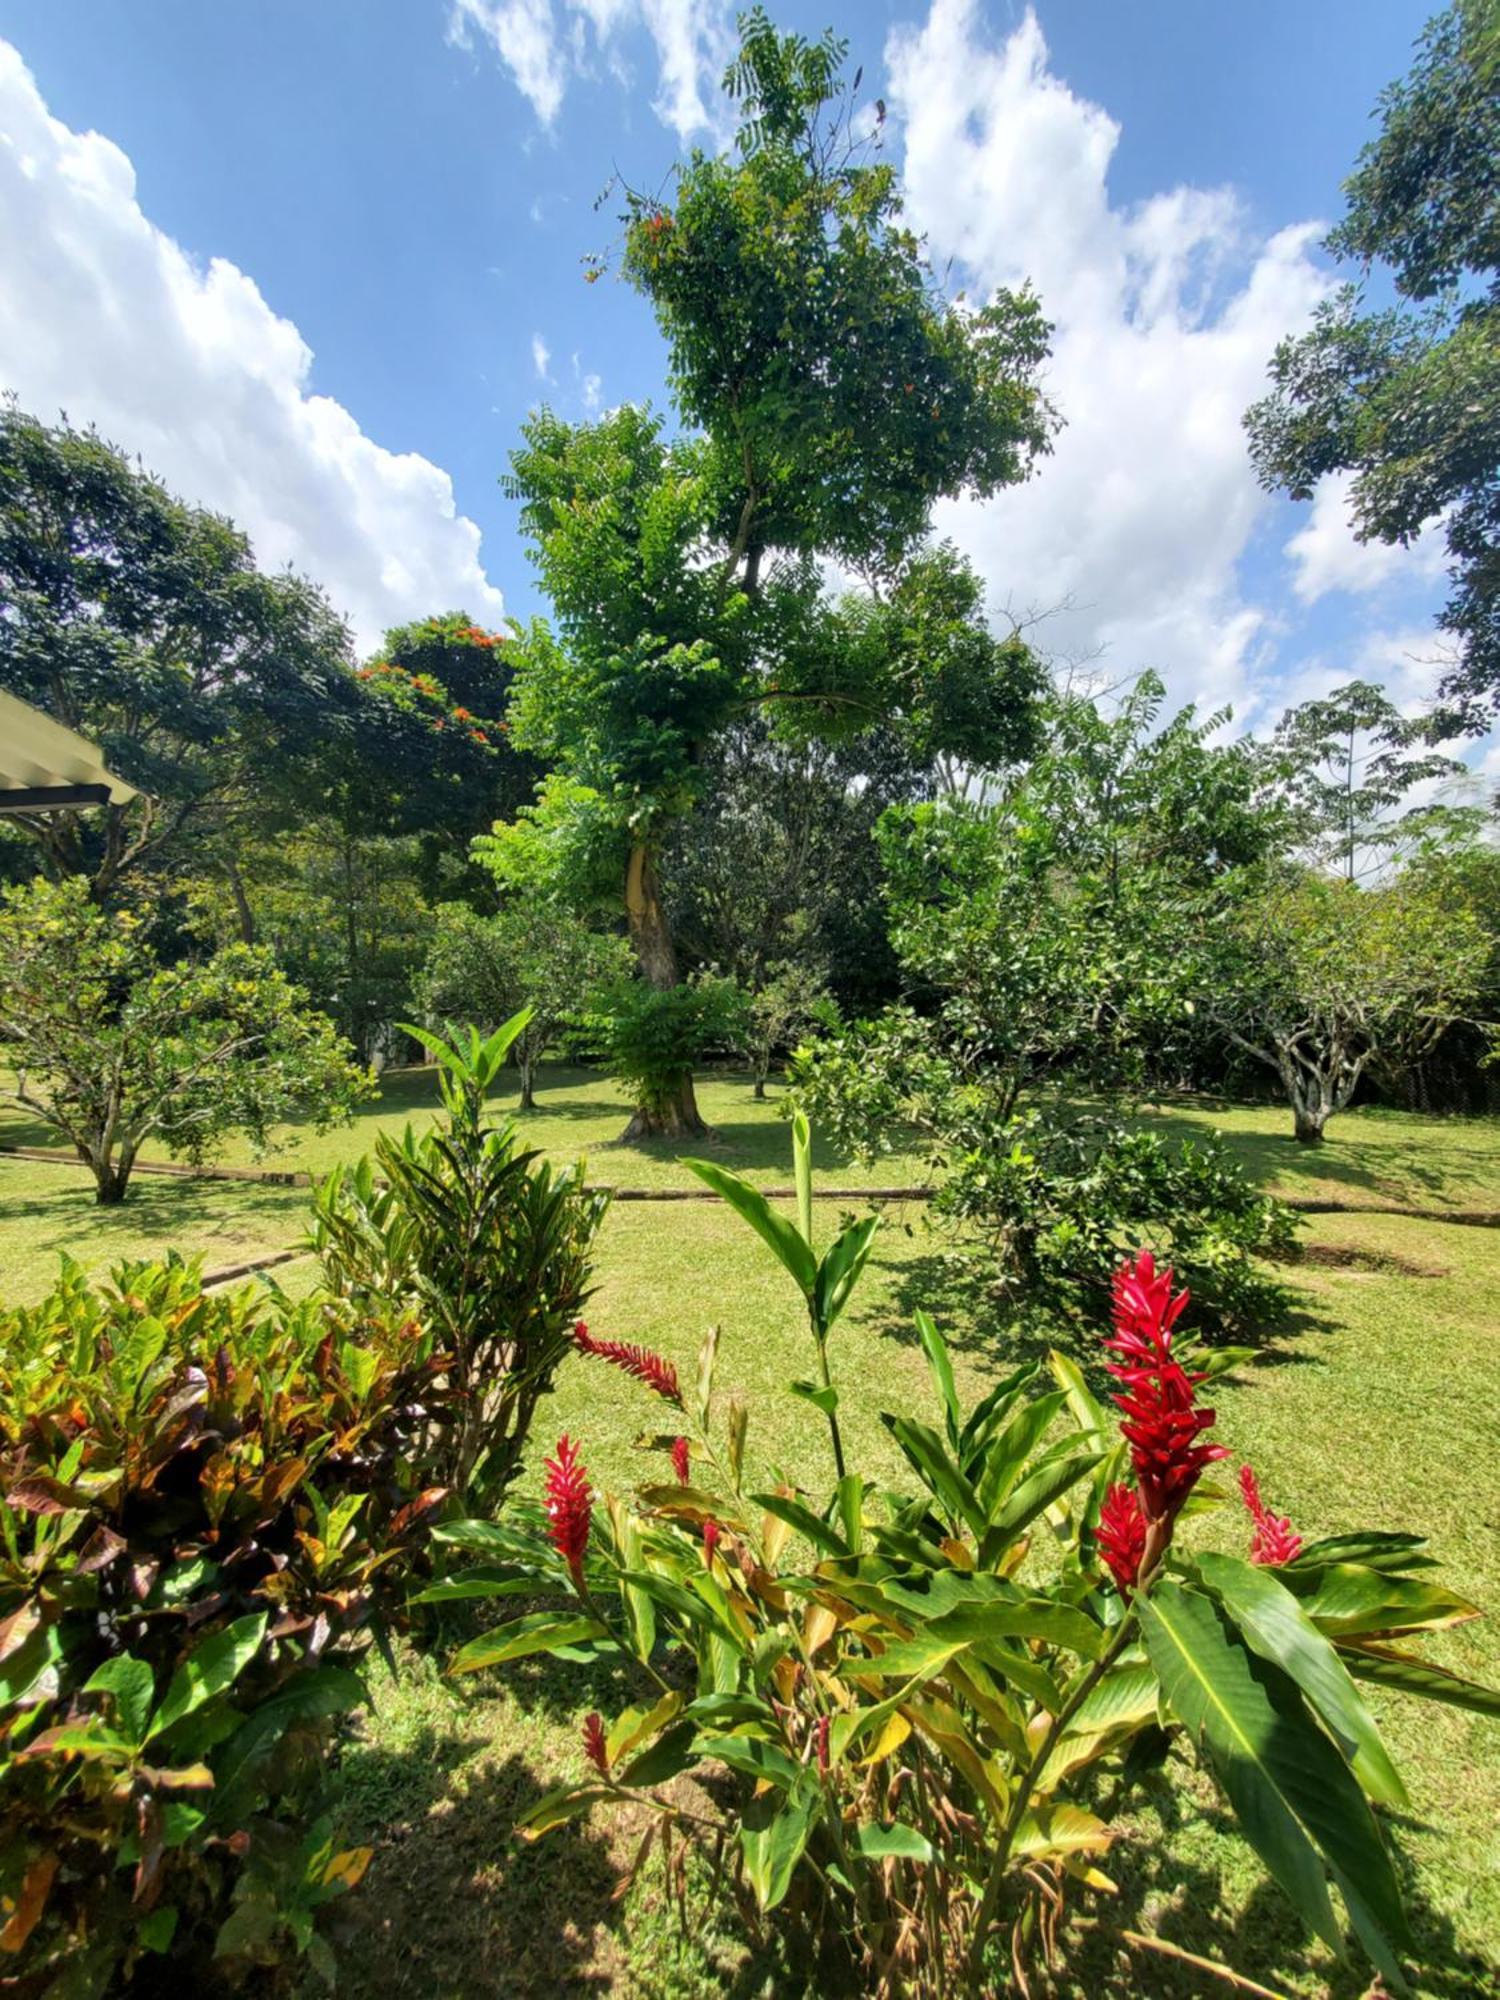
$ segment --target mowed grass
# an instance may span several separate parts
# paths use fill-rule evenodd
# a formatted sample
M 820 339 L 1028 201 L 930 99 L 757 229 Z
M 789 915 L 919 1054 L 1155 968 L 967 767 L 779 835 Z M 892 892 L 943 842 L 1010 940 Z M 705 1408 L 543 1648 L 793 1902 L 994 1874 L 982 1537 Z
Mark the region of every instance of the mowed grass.
M 1500 1231 L 1369 1213 L 1389 1202 L 1462 1211 L 1500 1208 L 1500 1134 L 1493 1125 L 1362 1111 L 1338 1120 L 1324 1149 L 1295 1148 L 1279 1109 L 1188 1104 L 1164 1114 L 1182 1131 L 1216 1124 L 1264 1182 L 1363 1210 L 1310 1219 L 1304 1261 L 1289 1271 L 1298 1303 L 1256 1364 L 1218 1390 L 1219 1436 L 1256 1465 L 1271 1503 L 1311 1535 L 1366 1525 L 1426 1531 L 1445 1580 L 1495 1615 L 1443 1636 L 1433 1656 L 1477 1677 L 1500 1681 Z M 460 1684 L 440 1671 L 457 1632 L 392 1680 L 375 1670 L 375 1710 L 345 1754 L 340 1778 L 347 1829 L 376 1849 L 366 1884 L 337 1914 L 344 1990 L 381 1996 L 605 1993 L 655 2000 L 785 1993 L 774 1951 L 758 1953 L 735 1924 L 731 1899 L 691 1888 L 684 1933 L 653 1869 L 623 1901 L 613 1894 L 643 1827 L 608 1809 L 532 1848 L 515 1839 L 515 1819 L 553 1782 L 580 1774 L 579 1722 L 592 1707 L 610 1713 L 634 1695 L 617 1672 L 535 1661 Z M 603 1227 L 590 1319 L 601 1333 L 649 1343 L 689 1370 L 706 1327 L 722 1326 L 719 1390 L 748 1396 L 752 1468 L 820 1488 L 828 1479 L 825 1433 L 785 1386 L 811 1370 L 804 1326 L 784 1275 L 739 1221 L 715 1203 L 617 1203 Z M 1355 2000 L 1370 1973 L 1313 1949 L 1230 1826 L 1213 1787 L 1183 1765 L 1131 1797 L 1110 1869 L 1121 1890 L 1099 1929 L 1076 1933 L 1070 1970 L 1035 1990 L 1071 1996 L 1190 1996 L 1217 1989 L 1200 1974 L 1112 1946 L 1106 1924 L 1151 1931 L 1234 1966 L 1274 1992 Z M 1423 1969 L 1418 1990 L 1436 2000 L 1500 1993 L 1500 1722 L 1384 1697 L 1374 1701 L 1412 1795 L 1412 1810 L 1393 1821 Z M 176 1244 L 219 1266 L 292 1241 L 304 1226 L 305 1190 L 140 1178 L 123 1207 L 101 1211 L 78 1170 L 0 1159 L 0 1282 L 11 1299 L 43 1290 L 60 1248 L 94 1268 Z M 950 1335 L 964 1392 L 974 1396 L 1027 1345 L 994 1301 L 962 1280 L 916 1201 L 889 1203 L 874 1265 L 834 1344 L 851 1449 L 870 1477 L 903 1477 L 879 1411 L 932 1411 L 932 1394 L 910 1330 L 913 1305 L 928 1303 Z M 638 1441 L 658 1429 L 663 1407 L 615 1371 L 571 1357 L 541 1414 L 527 1484 L 561 1431 L 578 1439 L 597 1484 L 623 1492 L 652 1465 Z M 527 1136 L 560 1159 L 588 1152 L 590 1178 L 634 1186 L 688 1183 L 674 1147 L 619 1147 L 624 1108 L 608 1082 L 566 1071 L 550 1078 Z M 736 1078 L 702 1086 L 718 1158 L 772 1184 L 789 1179 L 787 1126 Z M 367 1145 L 377 1124 L 431 1113 L 431 1074 L 403 1072 L 355 1129 L 297 1141 L 275 1163 L 322 1167 Z M 1242 1548 L 1244 1519 L 1231 1507 L 1194 1525 L 1204 1540 Z M 868 1179 L 893 1186 L 918 1176 L 912 1160 L 884 1164 Z M 817 1226 L 831 1234 L 849 1203 L 820 1203 Z M 847 1162 L 823 1160 L 824 1183 L 855 1184 Z M 277 1274 L 299 1291 L 313 1275 L 303 1263 Z M 1058 1336 L 1097 1362 L 1091 1334 Z

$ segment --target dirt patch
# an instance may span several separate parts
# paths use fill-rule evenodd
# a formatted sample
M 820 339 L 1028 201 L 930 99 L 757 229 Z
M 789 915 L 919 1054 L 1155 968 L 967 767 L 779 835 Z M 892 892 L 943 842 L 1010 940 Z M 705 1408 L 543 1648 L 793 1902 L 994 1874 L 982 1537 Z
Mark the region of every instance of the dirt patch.
M 1287 1261 L 1296 1264 L 1379 1275 L 1426 1279 L 1438 1279 L 1451 1275 L 1451 1267 L 1436 1263 L 1419 1261 L 1387 1250 L 1373 1250 L 1360 1245 L 1334 1243 L 1305 1245 L 1295 1249 Z

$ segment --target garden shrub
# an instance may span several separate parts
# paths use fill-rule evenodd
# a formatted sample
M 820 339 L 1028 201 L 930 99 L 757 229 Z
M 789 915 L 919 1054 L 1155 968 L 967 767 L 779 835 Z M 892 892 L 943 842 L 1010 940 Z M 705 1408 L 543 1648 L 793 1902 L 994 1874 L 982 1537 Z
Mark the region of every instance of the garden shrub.
M 451 1489 L 469 1509 L 499 1506 L 520 1466 L 533 1415 L 570 1343 L 572 1324 L 590 1295 L 591 1249 L 608 1197 L 585 1190 L 579 1168 L 558 1171 L 519 1143 L 514 1123 L 491 1124 L 483 1100 L 498 1082 L 509 1048 L 530 1018 L 524 1010 L 486 1039 L 470 1028 L 466 1045 L 412 1028 L 436 1058 L 446 1119 L 425 1134 L 381 1135 L 371 1158 L 333 1172 L 315 1194 L 311 1239 L 328 1293 L 358 1311 L 377 1311 L 388 1301 L 415 1312 L 444 1356 L 445 1399 L 420 1436 L 418 1448 L 430 1482 Z
M 331 1978 L 331 1953 L 315 1928 L 318 1906 L 358 1880 L 368 1853 L 342 1849 L 316 1810 L 334 1727 L 366 1698 L 355 1665 L 409 1586 L 407 1569 L 443 1492 L 422 1489 L 420 1433 L 442 1396 L 435 1340 L 405 1315 L 328 1300 L 292 1304 L 270 1289 L 204 1293 L 198 1266 L 177 1260 L 124 1265 L 98 1285 L 69 1263 L 42 1304 L 0 1312 L 0 1931 L 7 1990 L 72 2000 L 145 1975 L 154 1954 L 170 1954 L 179 1988 L 222 1970 L 306 1953 Z
M 648 1120 L 665 1116 L 673 1107 L 682 1082 L 711 1050 L 740 1047 L 745 1036 L 746 998 L 734 980 L 702 972 L 680 984 L 662 989 L 638 978 L 615 979 L 601 987 L 581 1023 L 586 1033 L 598 1044 L 606 1070 L 622 1085 Z
M 1027 1988 L 1028 1967 L 1066 1947 L 1071 1901 L 1099 1892 L 1090 1920 L 1108 1927 L 1108 1863 L 1135 1778 L 1176 1743 L 1216 1775 L 1244 1835 L 1313 1933 L 1342 1955 L 1345 1929 L 1329 1894 L 1337 1886 L 1350 1928 L 1393 1992 L 1410 1948 L 1395 1866 L 1374 1807 L 1400 1807 L 1406 1796 L 1360 1691 L 1364 1683 L 1500 1714 L 1500 1694 L 1462 1680 L 1411 1649 L 1417 1636 L 1478 1614 L 1428 1575 L 1421 1537 L 1401 1527 L 1305 1538 L 1267 1506 L 1248 1466 L 1239 1481 L 1249 1516 L 1248 1558 L 1192 1551 L 1178 1531 L 1190 1515 L 1227 1497 L 1203 1475 L 1226 1454 L 1199 1392 L 1229 1357 L 1197 1348 L 1182 1324 L 1188 1298 L 1144 1251 L 1117 1272 L 1107 1362 L 1123 1421 L 1094 1395 L 1078 1363 L 1061 1354 L 1016 1369 L 965 1409 L 939 1329 L 919 1313 L 936 1419 L 886 1414 L 908 1476 L 889 1488 L 846 1464 L 829 1338 L 869 1253 L 873 1221 L 847 1228 L 821 1257 L 813 1250 L 805 1126 L 798 1131 L 798 1221 L 722 1168 L 697 1168 L 762 1236 L 805 1300 L 820 1379 L 792 1386 L 829 1433 L 834 1481 L 822 1495 L 746 1482 L 746 1407 L 714 1401 L 715 1334 L 710 1334 L 691 1390 L 659 1356 L 581 1331 L 582 1351 L 624 1369 L 669 1406 L 662 1472 L 627 1502 L 592 1494 L 583 1445 L 563 1437 L 546 1469 L 545 1533 L 472 1521 L 438 1531 L 489 1565 L 445 1586 L 477 1597 L 533 1590 L 557 1601 L 471 1640 L 452 1662 L 459 1673 L 545 1651 L 622 1660 L 642 1691 L 636 1703 L 584 1724 L 587 1781 L 548 1795 L 523 1824 L 534 1838 L 609 1800 L 649 1815 L 642 1851 L 706 1846 L 754 1927 L 778 1909 L 819 1989 L 931 1996 Z
M 984 1064 L 960 1063 L 934 1047 L 925 1024 L 894 1009 L 885 1017 L 803 1045 L 791 1066 L 795 1097 L 835 1143 L 865 1159 L 916 1144 L 939 1182 L 931 1212 L 955 1225 L 1006 1291 L 1043 1314 L 1096 1314 L 1106 1301 L 1113 1271 L 1131 1246 L 1153 1241 L 1193 1291 L 1202 1329 L 1227 1336 L 1251 1331 L 1286 1308 L 1287 1289 L 1255 1260 L 1283 1258 L 1293 1245 L 1298 1218 L 1286 1205 L 1259 1192 L 1216 1134 L 1176 1143 L 1142 1128 L 1112 1104 L 1055 1097 L 1020 1109 Z

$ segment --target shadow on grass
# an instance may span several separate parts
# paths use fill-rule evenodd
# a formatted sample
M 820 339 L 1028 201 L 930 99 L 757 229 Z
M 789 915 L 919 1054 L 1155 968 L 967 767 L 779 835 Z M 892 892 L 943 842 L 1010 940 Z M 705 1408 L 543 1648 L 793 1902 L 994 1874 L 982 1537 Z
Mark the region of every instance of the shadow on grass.
M 515 1823 L 551 1789 L 518 1753 L 488 1763 L 475 1755 L 483 1736 L 426 1729 L 400 1752 L 365 1743 L 345 1752 L 341 1774 L 346 1829 L 376 1848 L 360 1890 L 339 1907 L 329 1934 L 338 1958 L 341 1991 L 382 1996 L 441 1995 L 457 2000 L 606 1992 L 613 1982 L 597 1932 L 617 1920 L 612 1900 L 619 1875 L 607 1839 L 585 1820 L 557 1829 L 534 1846 L 518 1839 Z
M 1097 1394 L 1114 1387 L 1104 1370 L 1103 1340 L 1108 1315 L 1093 1321 L 1024 1306 L 988 1269 L 982 1255 L 956 1245 L 911 1258 L 872 1261 L 889 1276 L 888 1305 L 869 1322 L 876 1333 L 909 1347 L 918 1344 L 913 1318 L 919 1307 L 933 1316 L 949 1347 L 985 1372 L 998 1376 L 1028 1362 L 1043 1362 L 1054 1347 L 1076 1360 Z M 1333 1320 L 1295 1299 L 1258 1338 L 1244 1337 L 1256 1350 L 1255 1367 L 1322 1366 L 1319 1357 L 1299 1344 L 1310 1337 L 1333 1330 Z

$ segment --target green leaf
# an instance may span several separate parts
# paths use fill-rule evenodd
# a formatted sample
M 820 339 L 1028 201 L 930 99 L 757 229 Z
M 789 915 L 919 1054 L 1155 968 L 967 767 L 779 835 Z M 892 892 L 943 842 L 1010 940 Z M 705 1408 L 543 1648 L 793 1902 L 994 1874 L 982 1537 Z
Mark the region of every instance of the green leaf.
M 872 1215 L 850 1225 L 832 1244 L 817 1269 L 813 1298 L 813 1308 L 819 1324 L 825 1333 L 837 1322 L 868 1260 L 879 1225 L 879 1215 Z
M 795 1225 L 773 1208 L 761 1191 L 739 1175 L 712 1163 L 687 1157 L 681 1162 L 723 1198 L 756 1231 L 796 1282 L 806 1299 L 812 1301 L 819 1268 L 812 1248 Z
M 976 1537 L 983 1536 L 986 1519 L 974 1488 L 964 1474 L 948 1455 L 937 1433 L 917 1420 L 882 1412 L 881 1419 L 925 1484 L 953 1521 L 964 1523 Z
M 584 1614 L 559 1615 L 543 1612 L 523 1617 L 463 1645 L 448 1667 L 449 1674 L 472 1672 L 516 1658 L 609 1637 L 607 1628 L 595 1618 Z
M 562 1787 L 549 1792 L 515 1822 L 517 1831 L 525 1838 L 534 1839 L 581 1816 L 595 1802 L 610 1796 L 609 1789 L 596 1785 L 587 1785 L 580 1787 Z
M 1267 1569 L 1232 1557 L 1205 1553 L 1197 1565 L 1204 1580 L 1218 1596 L 1251 1648 L 1286 1672 L 1301 1687 L 1343 1749 L 1370 1797 L 1396 1807 L 1409 1803 L 1403 1783 L 1391 1763 L 1374 1722 L 1334 1648 L 1303 1611 L 1295 1596 Z
M 1373 1569 L 1403 1571 L 1410 1568 L 1431 1566 L 1431 1559 L 1420 1555 L 1427 1538 L 1413 1534 L 1378 1531 L 1363 1531 L 1323 1539 L 1306 1544 L 1294 1561 L 1285 1566 L 1290 1574 L 1337 1564 L 1354 1564 Z
M 696 1760 L 697 1725 L 685 1720 L 667 1729 L 618 1774 L 621 1784 L 648 1787 L 668 1782 Z
M 217 1793 L 226 1793 L 264 1750 L 273 1745 L 295 1723 L 341 1715 L 366 1704 L 369 1693 L 359 1675 L 347 1668 L 326 1664 L 300 1673 L 281 1691 L 261 1703 L 234 1734 L 214 1765 Z
M 960 1433 L 959 1424 L 961 1409 L 954 1378 L 950 1354 L 945 1340 L 931 1315 L 919 1308 L 914 1315 L 916 1331 L 944 1408 L 947 1439 L 954 1452 L 960 1450 Z
M 780 1519 L 824 1553 L 831 1556 L 843 1556 L 850 1554 L 850 1548 L 835 1529 L 802 1503 L 791 1497 L 775 1493 L 761 1493 L 752 1496 L 752 1501 L 776 1518 Z
M 1103 1453 L 1090 1452 L 1061 1459 L 1041 1467 L 1021 1482 L 983 1538 L 980 1548 L 980 1563 L 985 1566 L 993 1565 L 1028 1524 L 1101 1462 Z
M 218 1695 L 228 1690 L 263 1645 L 269 1618 L 265 1612 L 241 1618 L 206 1640 L 177 1670 L 153 1719 L 145 1741 L 150 1741 Z
M 961 1459 L 967 1464 L 988 1436 L 1006 1420 L 1013 1404 L 1039 1373 L 1039 1363 L 1032 1362 L 1023 1365 L 992 1388 L 976 1407 L 964 1424 L 958 1443 Z
M 826 1416 L 836 1413 L 839 1401 L 838 1390 L 831 1385 L 821 1385 L 805 1380 L 795 1380 L 788 1385 L 789 1393 L 810 1405 Z
M 785 1791 L 791 1791 L 805 1775 L 804 1768 L 780 1748 L 758 1736 L 725 1735 L 698 1739 L 695 1747 L 700 1756 L 717 1759 L 758 1782 L 767 1782 Z
M 811 1249 L 813 1243 L 813 1199 L 811 1134 L 806 1114 L 800 1108 L 794 1112 L 792 1121 L 793 1141 L 794 1177 L 797 1194 L 799 1224 L 803 1237 Z
M 860 1855 L 869 1860 L 902 1859 L 931 1863 L 937 1858 L 929 1840 L 915 1828 L 900 1822 L 864 1823 L 857 1827 L 849 1844 Z
M 1351 1645 L 1340 1649 L 1339 1656 L 1355 1679 L 1483 1714 L 1500 1716 L 1500 1690 L 1467 1680 L 1447 1669 L 1392 1649 L 1375 1646 Z
M 1342 1937 L 1329 1898 L 1319 1850 L 1335 1870 L 1360 1936 L 1379 1964 L 1389 1965 L 1391 1943 L 1380 1929 L 1368 1930 L 1376 1910 L 1398 1946 L 1406 1943 L 1397 1881 L 1370 1807 L 1334 1745 L 1311 1720 L 1291 1679 L 1241 1645 L 1208 1597 L 1165 1578 L 1136 1608 L 1169 1707 L 1205 1750 L 1235 1810 L 1242 1831 L 1310 1926 L 1336 1954 L 1342 1955 Z
M 514 1569 L 497 1567 L 477 1567 L 456 1573 L 431 1585 L 407 1599 L 410 1605 L 466 1601 L 481 1598 L 536 1594 L 538 1589 L 536 1574 L 516 1573 Z
M 96 1670 L 84 1687 L 84 1693 L 105 1692 L 113 1698 L 115 1716 L 121 1733 L 135 1746 L 143 1746 L 146 1740 L 154 1692 L 154 1677 L 151 1667 L 145 1662 L 127 1655 L 108 1660 Z
M 1093 1441 L 1102 1442 L 1108 1439 L 1113 1427 L 1109 1414 L 1088 1387 L 1082 1371 L 1075 1360 L 1053 1348 L 1048 1354 L 1048 1364 L 1055 1379 L 1066 1397 L 1070 1411 L 1079 1429 Z
M 816 1788 L 805 1784 L 788 1799 L 774 1792 L 752 1799 L 744 1810 L 740 1835 L 746 1875 L 763 1911 L 773 1910 L 783 1901 L 807 1842 L 817 1807 Z
M 1340 1564 L 1305 1572 L 1282 1571 L 1284 1583 L 1297 1591 L 1305 1612 L 1329 1638 L 1393 1636 L 1425 1630 L 1440 1630 L 1478 1617 L 1477 1607 L 1440 1586 L 1355 1565 Z

